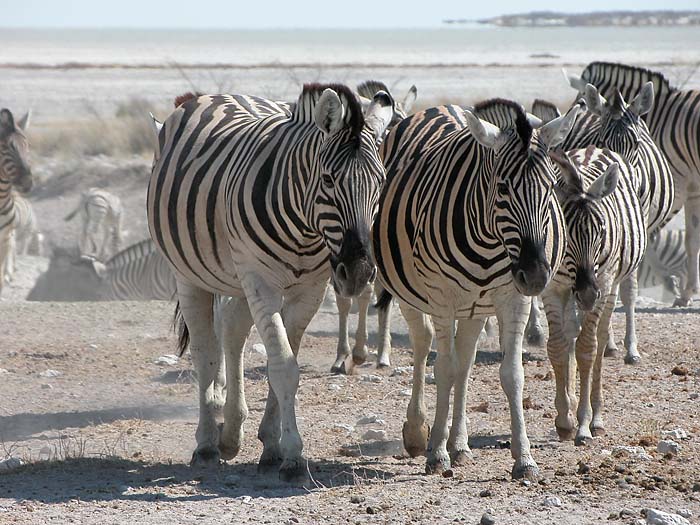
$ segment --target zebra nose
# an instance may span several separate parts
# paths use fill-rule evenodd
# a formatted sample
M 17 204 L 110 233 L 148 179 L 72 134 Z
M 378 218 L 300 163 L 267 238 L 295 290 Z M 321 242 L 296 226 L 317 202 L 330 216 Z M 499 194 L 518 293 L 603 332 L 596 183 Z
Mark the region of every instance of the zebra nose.
M 340 263 L 336 268 L 336 278 L 342 282 L 346 282 L 348 279 L 348 274 L 346 265 L 344 263 Z

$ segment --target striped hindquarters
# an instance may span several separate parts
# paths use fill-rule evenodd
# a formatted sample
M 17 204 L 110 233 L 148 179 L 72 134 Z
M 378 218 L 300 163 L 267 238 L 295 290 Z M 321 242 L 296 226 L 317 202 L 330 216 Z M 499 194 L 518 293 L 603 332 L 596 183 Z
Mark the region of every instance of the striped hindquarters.
M 175 277 L 166 260 L 161 254 L 157 252 L 152 241 L 148 239 L 125 248 L 106 263 L 107 272 L 105 282 L 108 288 L 107 295 L 113 300 L 171 300 L 175 293 Z

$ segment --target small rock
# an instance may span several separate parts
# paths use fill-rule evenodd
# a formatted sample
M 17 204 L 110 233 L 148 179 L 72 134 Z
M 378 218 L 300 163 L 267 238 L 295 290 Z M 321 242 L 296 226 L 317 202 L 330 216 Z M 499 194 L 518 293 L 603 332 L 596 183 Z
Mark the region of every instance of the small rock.
M 403 366 L 401 367 L 395 367 L 392 372 L 390 376 L 403 376 L 412 375 L 413 371 L 413 367 L 411 366 Z
M 445 478 L 450 478 L 454 477 L 454 471 L 451 469 L 447 469 L 442 472 L 442 477 Z
M 89 348 L 93 350 L 97 350 L 98 349 L 98 345 L 96 344 L 89 344 L 88 347 Z
M 523 408 L 523 409 L 527 410 L 536 409 L 541 409 L 542 405 L 532 400 L 531 396 L 525 397 L 522 402 Z
M 612 452 L 613 457 L 628 456 L 637 459 L 647 461 L 651 461 L 653 458 L 648 454 L 646 452 L 643 447 L 635 446 L 618 445 L 613 447 Z
M 475 412 L 486 413 L 490 412 L 489 411 L 489 405 L 488 401 L 484 401 L 478 405 L 471 407 L 471 410 Z
M 374 515 L 379 513 L 379 507 L 368 506 L 366 509 L 366 513 Z
M 695 492 L 700 492 L 700 482 L 697 482 L 693 484 L 692 491 Z
M 365 496 L 358 495 L 354 495 L 350 497 L 350 502 L 354 504 L 359 504 L 365 501 L 367 501 L 366 500 Z
M 662 454 L 667 455 L 676 455 L 680 452 L 680 448 L 681 448 L 679 444 L 672 440 L 660 440 L 657 446 L 657 451 Z
M 562 506 L 562 502 L 560 498 L 556 496 L 548 496 L 544 498 L 543 505 L 546 507 L 560 507 Z
M 53 386 L 47 383 L 43 383 L 45 384 L 41 384 L 41 389 L 53 389 Z
M 629 516 L 630 517 L 638 515 L 638 513 L 632 510 L 627 508 L 624 508 L 620 510 L 619 515 L 621 517 L 625 517 Z
M 619 516 L 617 512 L 610 512 L 608 518 L 606 519 L 611 520 L 616 520 L 620 517 Z
M 689 509 L 678 509 L 677 514 L 684 518 L 688 519 L 692 518 L 693 514 L 691 510 Z
M 655 406 L 656 405 L 652 402 L 648 402 L 644 404 L 645 407 L 650 408 L 654 408 Z
M 17 468 L 24 464 L 24 461 L 19 458 L 14 457 L 10 457 L 0 461 L 0 471 L 5 470 L 9 470 Z
M 680 365 L 676 365 L 671 371 L 672 375 L 683 376 L 687 376 L 689 372 L 688 373 L 688 369 L 684 366 Z
M 489 489 L 483 489 L 479 494 L 480 497 L 491 497 L 493 494 L 491 490 Z
M 378 416 L 377 414 L 371 413 L 367 413 L 359 419 L 356 423 L 358 425 L 363 425 L 372 424 L 378 421 L 378 420 L 381 421 Z
M 128 493 L 132 491 L 133 489 L 133 487 L 126 485 L 120 485 L 117 487 L 117 491 L 122 494 Z
M 685 518 L 677 514 L 672 514 L 651 508 L 644 509 L 647 525 L 690 525 L 690 522 Z
M 341 430 L 346 431 L 350 433 L 354 431 L 354 427 L 350 425 L 342 423 L 334 423 L 333 425 L 333 429 L 336 430 Z
M 480 525 L 495 525 L 496 521 L 494 517 L 488 513 L 484 513 L 481 518 L 480 521 Z
M 8 370 L 4 368 L 0 368 L 0 375 L 8 374 L 9 372 Z
M 689 397 L 692 400 L 697 400 L 699 397 L 700 399 L 700 393 L 694 392 L 690 394 Z
M 382 377 L 377 375 L 371 374 L 366 374 L 361 376 L 361 381 L 366 382 L 375 383 L 379 383 L 383 381 Z
M 404 389 L 399 392 L 399 395 L 402 397 L 408 397 L 412 396 L 412 390 L 410 389 Z
M 681 429 L 682 428 L 678 428 L 673 430 L 663 431 L 661 432 L 662 436 L 666 437 L 672 440 L 683 440 L 688 439 L 688 435 L 685 430 Z
M 328 389 L 332 391 L 339 391 L 343 388 L 339 385 L 334 383 L 328 385 Z
M 252 497 L 248 495 L 244 495 L 237 498 L 236 499 L 241 501 L 241 502 L 245 504 L 252 505 Z
M 584 462 L 579 460 L 578 465 L 578 474 L 582 475 L 584 474 L 588 474 L 590 471 L 590 466 Z
M 230 474 L 225 476 L 224 481 L 225 485 L 237 485 L 241 481 L 241 477 L 239 475 L 235 474 Z
M 59 371 L 51 369 L 48 369 L 38 375 L 42 376 L 40 377 L 52 378 L 57 377 L 62 375 L 63 374 Z
M 385 440 L 387 436 L 386 430 L 380 429 L 369 429 L 363 434 L 362 439 L 367 440 Z
M 264 344 L 260 343 L 256 343 L 252 345 L 251 349 L 251 353 L 252 353 L 265 357 L 267 357 L 267 353 Z
M 175 355 L 170 354 L 158 357 L 155 361 L 155 364 L 163 366 L 171 366 L 176 365 L 179 361 L 179 357 Z
M 435 377 L 433 373 L 427 373 L 425 377 L 425 383 L 428 384 L 436 384 L 436 380 Z
M 524 479 L 519 483 L 523 486 L 528 487 L 532 484 L 530 480 L 526 479 Z

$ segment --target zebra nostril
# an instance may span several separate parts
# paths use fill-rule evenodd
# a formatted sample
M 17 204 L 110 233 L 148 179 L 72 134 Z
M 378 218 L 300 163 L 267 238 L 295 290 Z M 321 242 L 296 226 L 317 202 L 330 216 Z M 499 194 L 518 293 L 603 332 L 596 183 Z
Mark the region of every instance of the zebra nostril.
M 527 279 L 526 274 L 524 270 L 520 269 L 521 270 L 518 270 L 516 275 L 517 275 L 518 280 L 520 280 L 523 284 L 527 285 Z
M 602 295 L 600 290 L 597 290 L 596 293 L 596 298 L 597 300 L 600 299 L 601 295 Z
M 341 281 L 346 282 L 348 279 L 347 271 L 346 267 L 344 263 L 341 263 L 337 266 L 336 271 L 336 278 L 340 280 Z

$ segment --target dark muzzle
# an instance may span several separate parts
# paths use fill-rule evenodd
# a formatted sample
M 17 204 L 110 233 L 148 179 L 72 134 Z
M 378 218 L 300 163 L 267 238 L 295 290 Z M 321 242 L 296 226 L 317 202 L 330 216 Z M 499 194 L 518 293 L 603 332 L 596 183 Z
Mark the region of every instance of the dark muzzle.
M 601 295 L 595 276 L 592 270 L 588 268 L 577 268 L 575 283 L 573 291 L 576 302 L 580 310 L 585 311 L 590 311 L 594 306 Z
M 511 266 L 511 270 L 516 288 L 522 295 L 531 296 L 539 295 L 544 289 L 549 282 L 551 275 L 551 268 L 546 256 L 543 243 L 536 243 L 529 239 L 523 239 L 518 260 L 513 262 Z
M 345 297 L 353 297 L 359 295 L 364 289 L 368 283 L 373 281 L 376 275 L 376 268 L 369 249 L 369 236 L 360 234 L 355 230 L 348 230 L 344 234 L 340 252 L 337 257 L 331 257 L 332 275 L 333 284 L 336 292 Z

